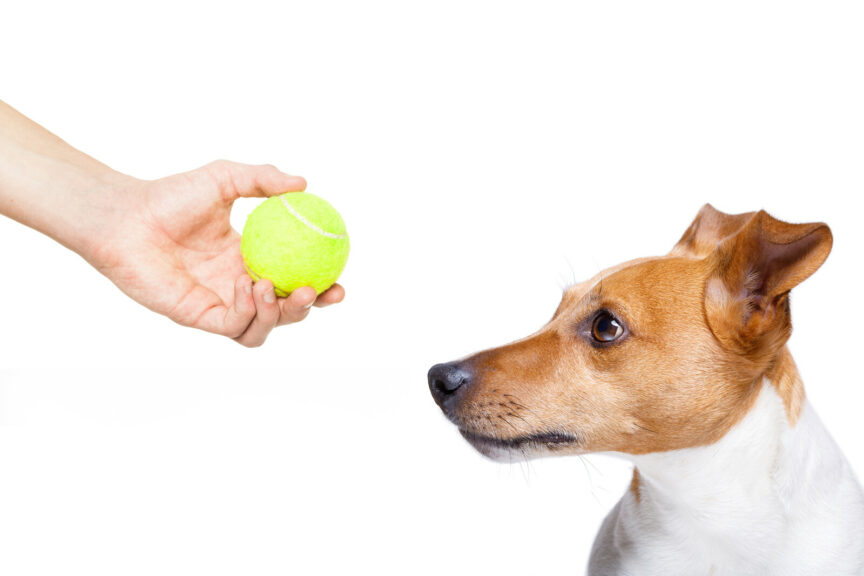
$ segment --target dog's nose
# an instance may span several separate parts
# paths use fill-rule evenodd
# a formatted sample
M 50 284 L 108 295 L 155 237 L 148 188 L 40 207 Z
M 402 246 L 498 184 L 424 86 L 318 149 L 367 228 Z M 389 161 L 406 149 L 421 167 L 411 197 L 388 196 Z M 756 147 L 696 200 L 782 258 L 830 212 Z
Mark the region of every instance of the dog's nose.
M 454 395 L 459 389 L 469 383 L 469 373 L 458 363 L 453 362 L 434 365 L 428 372 L 428 382 L 431 393 L 435 399 L 439 404 L 449 397 Z

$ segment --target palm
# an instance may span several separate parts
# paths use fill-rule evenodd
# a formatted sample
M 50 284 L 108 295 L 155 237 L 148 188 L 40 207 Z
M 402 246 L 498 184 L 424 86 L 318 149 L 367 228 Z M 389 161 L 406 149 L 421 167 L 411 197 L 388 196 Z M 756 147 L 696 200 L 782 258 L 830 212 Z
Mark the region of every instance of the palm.
M 175 176 L 149 184 L 150 189 L 144 191 L 146 212 L 140 223 L 140 246 L 144 251 L 143 257 L 129 267 L 128 286 L 130 291 L 139 291 L 142 304 L 171 317 L 182 324 L 195 325 L 208 310 L 233 301 L 234 279 L 244 271 L 239 248 L 239 236 L 229 224 L 230 205 L 212 202 L 212 189 L 227 185 L 210 179 L 210 174 L 191 176 Z M 153 279 L 158 279 L 158 287 L 152 285 Z

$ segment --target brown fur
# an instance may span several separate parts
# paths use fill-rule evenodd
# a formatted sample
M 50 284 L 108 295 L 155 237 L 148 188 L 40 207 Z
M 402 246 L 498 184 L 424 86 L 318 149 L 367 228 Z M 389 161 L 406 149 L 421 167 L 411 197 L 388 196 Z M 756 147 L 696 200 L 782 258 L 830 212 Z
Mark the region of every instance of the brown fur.
M 555 452 L 615 451 L 638 454 L 711 444 L 719 439 L 748 412 L 756 397 L 763 376 L 767 375 L 784 400 L 790 423 L 795 423 L 803 402 L 803 388 L 785 344 L 790 332 L 788 290 L 817 270 L 831 249 L 831 234 L 824 224 L 794 225 L 777 220 L 762 212 L 728 216 L 706 205 L 669 255 L 621 264 L 567 290 L 552 320 L 534 335 L 509 345 L 476 354 L 463 362 L 474 376 L 451 416 L 464 433 L 511 442 L 544 434 L 571 437 L 573 442 L 529 442 L 529 448 Z M 625 322 L 629 333 L 609 346 L 595 346 L 590 340 L 590 321 L 599 309 L 606 309 Z M 638 490 L 638 472 L 631 486 Z
M 635 499 L 637 503 L 641 501 L 640 488 L 640 477 L 638 469 L 634 467 L 629 488 Z
M 784 346 L 776 361 L 766 374 L 769 380 L 776 389 L 784 404 L 788 421 L 793 425 L 797 422 L 804 405 L 805 397 L 804 387 L 795 363 L 787 347 Z

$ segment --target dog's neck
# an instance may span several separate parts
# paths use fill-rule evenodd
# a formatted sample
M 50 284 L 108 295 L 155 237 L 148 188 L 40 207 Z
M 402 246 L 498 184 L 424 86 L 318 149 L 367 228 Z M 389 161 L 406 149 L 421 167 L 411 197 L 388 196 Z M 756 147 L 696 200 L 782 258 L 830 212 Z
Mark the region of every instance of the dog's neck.
M 864 530 L 858 517 L 864 501 L 851 468 L 809 404 L 804 401 L 794 425 L 788 418 L 788 411 L 774 384 L 765 379 L 751 409 L 721 440 L 708 446 L 631 457 L 637 466 L 632 487 L 621 502 L 615 530 L 620 539 L 639 544 L 632 550 L 664 550 L 682 555 L 683 566 L 699 564 L 708 571 L 722 565 L 727 569 L 716 574 L 775 574 L 798 573 L 802 564 L 842 561 L 845 554 L 861 554 Z M 800 564 L 790 572 L 783 571 L 786 560 Z M 811 541 L 816 536 L 827 543 L 814 548 Z M 813 558 L 814 549 L 827 556 Z M 801 559 L 802 550 L 809 550 L 811 555 Z
M 678 522 L 683 518 L 693 518 L 698 527 L 709 521 L 711 531 L 740 530 L 743 523 L 763 521 L 783 496 L 778 493 L 778 474 L 786 468 L 782 462 L 795 435 L 787 419 L 784 405 L 772 385 L 765 382 L 749 412 L 720 441 L 708 446 L 649 454 L 632 457 L 638 471 L 633 490 L 639 506 L 654 508 L 654 513 L 660 516 L 675 516 Z

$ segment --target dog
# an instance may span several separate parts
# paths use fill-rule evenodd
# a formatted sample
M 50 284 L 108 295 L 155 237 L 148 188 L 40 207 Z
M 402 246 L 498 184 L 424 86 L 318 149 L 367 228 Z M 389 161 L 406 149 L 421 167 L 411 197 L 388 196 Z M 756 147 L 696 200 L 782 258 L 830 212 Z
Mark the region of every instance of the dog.
M 589 576 L 864 575 L 864 495 L 852 469 L 806 399 L 803 385 L 786 344 L 791 332 L 789 291 L 816 271 L 828 257 L 834 239 L 824 223 L 794 224 L 783 222 L 762 211 L 730 215 L 705 205 L 668 255 L 634 260 L 605 270 L 589 280 L 567 288 L 552 319 L 535 334 L 505 346 L 484 351 L 458 361 L 434 365 L 428 372 L 428 385 L 436 403 L 469 443 L 488 458 L 501 459 L 601 452 L 622 455 L 635 463 L 630 487 L 603 522 L 590 553 Z

